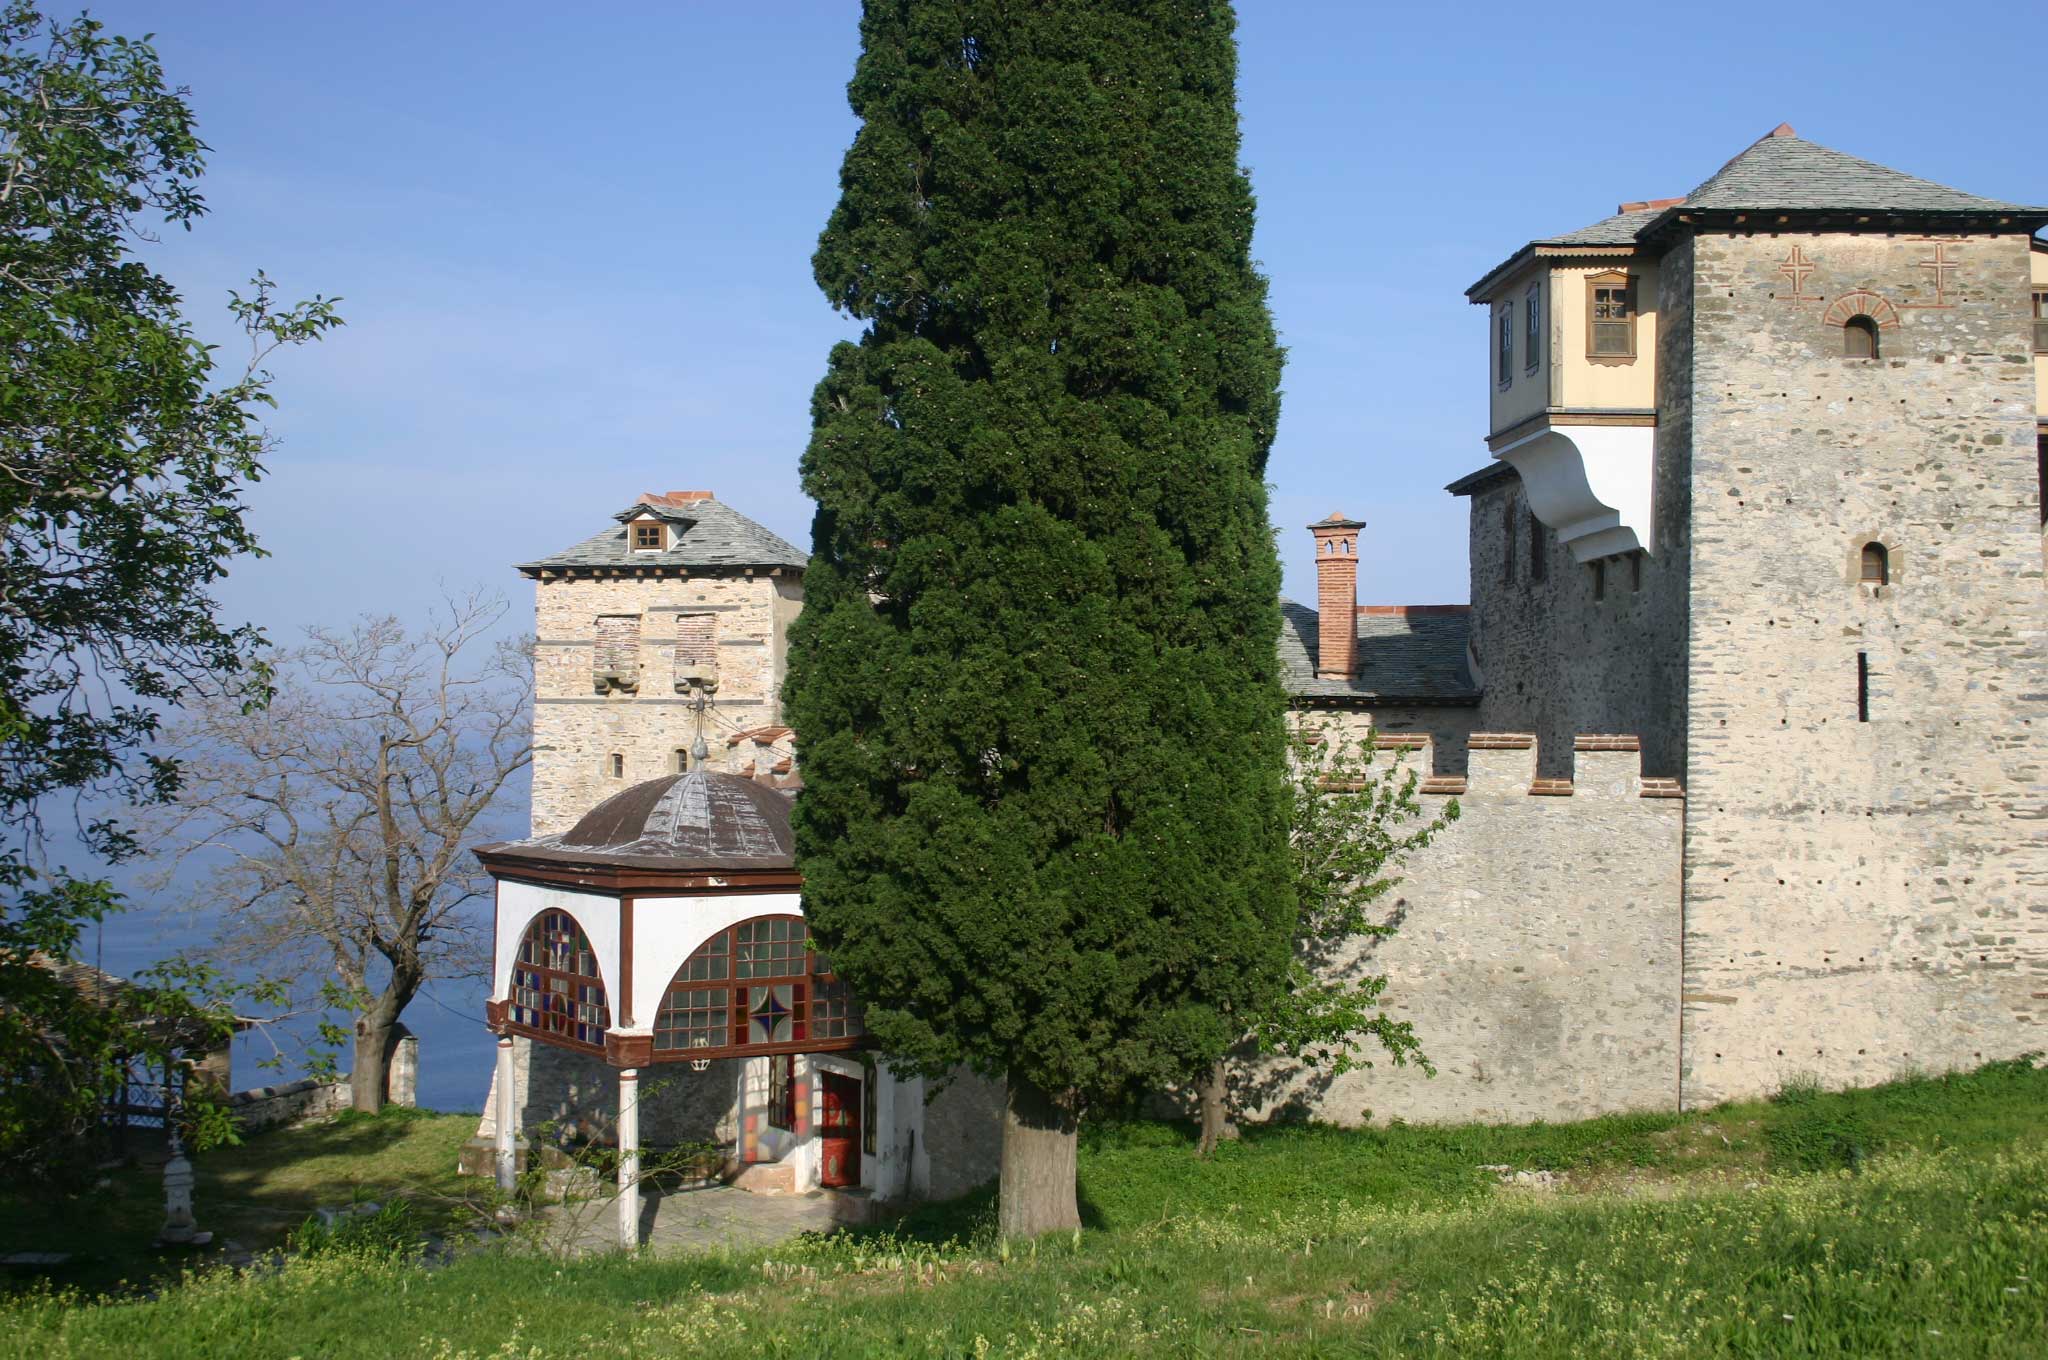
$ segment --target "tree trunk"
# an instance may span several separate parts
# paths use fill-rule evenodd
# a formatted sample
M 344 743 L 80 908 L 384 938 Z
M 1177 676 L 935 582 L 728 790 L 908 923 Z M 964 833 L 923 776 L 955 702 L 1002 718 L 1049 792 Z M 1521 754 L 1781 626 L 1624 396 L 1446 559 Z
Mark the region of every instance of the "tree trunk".
M 350 1079 L 353 1110 L 373 1114 L 381 1110 L 385 1103 L 392 1038 L 392 1023 L 384 1017 L 385 1007 L 380 1003 L 357 1017 L 354 1028 L 353 1058 Z
M 1058 1100 L 1013 1073 L 1009 1079 L 1001 1155 L 998 1226 L 1002 1238 L 1029 1238 L 1057 1231 L 1077 1231 L 1080 1227 L 1077 1200 L 1077 1120 L 1071 1100 Z
M 1226 1060 L 1219 1058 L 1212 1066 L 1200 1088 L 1201 1131 L 1196 1154 L 1204 1158 L 1212 1154 L 1220 1141 L 1236 1139 L 1239 1135 L 1238 1127 L 1229 1117 L 1227 1098 L 1227 1079 Z
M 420 985 L 417 980 L 394 976 L 366 1010 L 358 1014 L 354 1027 L 353 1063 L 350 1076 L 353 1109 L 366 1113 L 377 1113 L 387 1103 L 390 1065 L 397 1043 L 399 1017 L 416 994 Z

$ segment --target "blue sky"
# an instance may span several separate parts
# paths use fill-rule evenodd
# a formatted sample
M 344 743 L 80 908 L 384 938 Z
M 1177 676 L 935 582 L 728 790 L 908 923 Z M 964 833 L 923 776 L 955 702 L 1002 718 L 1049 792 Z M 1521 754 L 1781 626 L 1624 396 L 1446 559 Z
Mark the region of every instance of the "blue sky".
M 508 565 L 576 542 L 642 489 L 707 488 L 802 545 L 810 513 L 796 481 L 810 394 L 832 340 L 852 332 L 817 293 L 807 266 L 854 125 L 842 93 L 857 51 L 857 3 L 810 0 L 648 5 L 123 3 L 94 8 L 118 32 L 154 31 L 171 79 L 187 85 L 213 153 L 208 220 L 154 252 L 204 326 L 218 329 L 223 292 L 261 265 L 292 294 L 343 294 L 348 329 L 280 362 L 273 476 L 255 495 L 258 527 L 274 556 L 235 573 L 227 602 L 280 636 L 367 610 L 414 613 L 436 583 L 493 582 L 528 603 Z M 1813 140 L 1989 196 L 2048 201 L 2039 66 L 2048 18 L 2027 6 L 1865 4 L 1840 12 L 1741 4 L 1570 12 L 1525 6 L 1403 6 L 1259 0 L 1239 5 L 1244 156 L 1260 199 L 1256 242 L 1290 360 L 1272 478 L 1290 595 L 1313 598 L 1305 523 L 1336 507 L 1364 519 L 1360 594 L 1369 602 L 1464 601 L 1463 514 L 1441 485 L 1483 463 L 1485 334 L 1461 290 L 1530 236 L 1585 225 L 1626 199 L 1682 194 L 1782 119 Z
M 119 1 L 94 8 L 119 33 L 154 31 L 171 80 L 187 85 L 213 153 L 208 219 L 149 252 L 184 289 L 191 317 L 226 342 L 224 294 L 261 266 L 292 296 L 340 293 L 349 326 L 315 348 L 279 357 L 273 474 L 251 497 L 270 558 L 242 565 L 223 592 L 229 609 L 290 642 L 300 627 L 370 611 L 417 615 L 441 583 L 499 585 L 529 622 L 530 592 L 508 566 L 581 540 L 642 489 L 706 488 L 803 546 L 810 518 L 796 478 L 811 391 L 833 340 L 852 333 L 812 285 L 808 264 L 854 125 L 842 95 L 858 46 L 854 0 L 570 5 Z M 1362 518 L 1361 595 L 1368 603 L 1466 600 L 1463 506 L 1440 488 L 1484 462 L 1486 327 L 1461 290 L 1530 237 L 1593 222 L 1622 200 L 1682 194 L 1781 120 L 1819 142 L 1988 196 L 2048 202 L 2039 63 L 2048 21 L 2026 6 L 1864 4 L 1841 14 L 1742 4 L 1588 11 L 1252 0 L 1240 6 L 1244 156 L 1260 199 L 1256 244 L 1290 360 L 1271 480 L 1290 595 L 1314 598 L 1305 524 L 1335 507 Z M 449 987 L 407 1015 L 432 1038 L 425 1079 L 431 1103 L 474 1106 L 488 1070 L 475 988 Z M 168 948 L 147 910 L 109 926 L 107 962 L 125 972 Z

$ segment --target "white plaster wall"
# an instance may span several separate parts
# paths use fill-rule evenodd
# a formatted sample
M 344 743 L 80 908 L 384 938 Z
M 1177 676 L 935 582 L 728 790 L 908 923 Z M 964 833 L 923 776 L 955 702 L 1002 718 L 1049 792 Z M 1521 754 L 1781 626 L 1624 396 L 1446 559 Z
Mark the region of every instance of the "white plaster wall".
M 794 893 L 689 897 L 636 897 L 634 903 L 634 959 L 633 990 L 636 1014 L 629 1018 L 614 1013 L 614 1028 L 622 1032 L 649 1033 L 663 996 L 678 969 L 700 945 L 718 931 L 754 917 L 773 915 L 801 915 L 800 896 Z
M 509 997 L 511 973 L 522 937 L 535 917 L 545 910 L 563 910 L 572 916 L 585 933 L 596 956 L 608 1000 L 615 1006 L 618 996 L 620 936 L 618 902 L 613 897 L 508 881 L 499 881 L 492 998 L 501 1001 Z

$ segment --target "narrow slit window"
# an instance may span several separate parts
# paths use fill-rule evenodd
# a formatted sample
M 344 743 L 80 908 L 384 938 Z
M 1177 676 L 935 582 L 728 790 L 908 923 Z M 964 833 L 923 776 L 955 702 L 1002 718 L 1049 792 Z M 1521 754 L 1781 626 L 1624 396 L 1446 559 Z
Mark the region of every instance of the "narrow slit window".
M 674 771 L 679 774 L 688 773 L 690 766 L 689 748 L 675 748 L 673 752 Z
M 1528 290 L 1524 298 L 1525 369 L 1532 374 L 1539 368 L 1542 344 L 1542 322 L 1541 285 L 1535 285 Z
M 1513 380 L 1513 363 L 1515 335 L 1513 302 L 1502 303 L 1498 321 L 1498 385 L 1503 389 L 1509 388 Z
M 1528 518 L 1530 561 L 1530 578 L 1532 582 L 1545 579 L 1547 565 L 1546 554 L 1547 545 L 1544 535 L 1544 527 L 1531 509 Z
M 1878 359 L 1879 355 L 1879 342 L 1878 329 L 1874 320 L 1867 316 L 1853 316 L 1843 324 L 1843 351 L 1845 357 L 1855 359 Z
M 622 753 L 612 753 L 607 759 L 607 767 L 610 777 L 616 779 L 623 779 L 625 771 L 625 759 Z
M 1631 593 L 1639 593 L 1642 585 L 1642 570 L 1644 553 L 1637 552 L 1630 555 L 1630 585 Z
M 1869 691 L 1869 665 L 1867 652 L 1857 652 L 1857 714 L 1859 723 L 1866 723 L 1870 721 Z
M 1864 584 L 1881 586 L 1889 583 L 1889 571 L 1888 552 L 1882 544 L 1874 541 L 1864 545 L 1861 551 L 1860 579 Z
M 1606 575 L 1605 571 L 1606 563 L 1604 559 L 1592 563 L 1593 583 L 1593 598 L 1597 601 L 1604 600 L 1606 592 Z

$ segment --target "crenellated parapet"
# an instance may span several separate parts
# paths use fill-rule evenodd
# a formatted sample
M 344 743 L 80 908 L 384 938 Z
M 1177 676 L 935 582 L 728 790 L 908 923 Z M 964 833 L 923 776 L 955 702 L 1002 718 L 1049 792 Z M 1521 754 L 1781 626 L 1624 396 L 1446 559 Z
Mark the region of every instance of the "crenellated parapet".
M 1580 734 L 1574 738 L 1569 777 L 1547 777 L 1539 774 L 1541 749 L 1537 735 L 1527 733 L 1476 732 L 1464 736 L 1411 732 L 1375 732 L 1374 743 L 1378 759 L 1399 759 L 1422 774 L 1417 792 L 1430 797 L 1514 797 L 1618 799 L 1684 799 L 1677 779 L 1644 775 L 1640 739 L 1633 734 Z M 1441 772 L 1463 768 L 1463 775 Z

